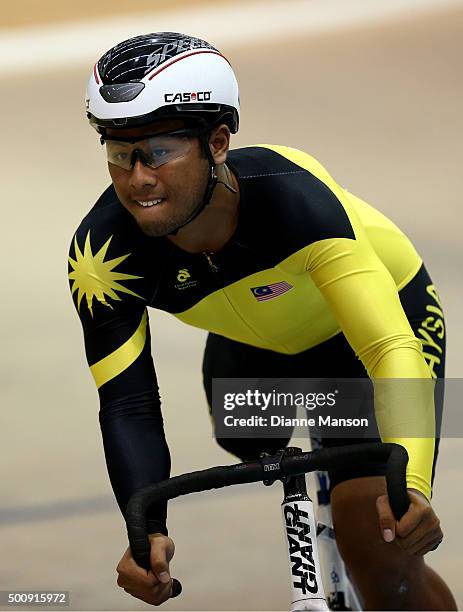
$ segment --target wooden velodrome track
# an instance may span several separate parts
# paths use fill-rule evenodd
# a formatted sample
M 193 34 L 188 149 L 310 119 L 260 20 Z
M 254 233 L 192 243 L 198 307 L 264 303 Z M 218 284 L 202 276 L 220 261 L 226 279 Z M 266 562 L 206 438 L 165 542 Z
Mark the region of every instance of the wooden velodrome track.
M 1 150 L 3 227 L 1 264 L 2 304 L 2 435 L 0 533 L 0 590 L 70 590 L 72 610 L 143 610 L 149 607 L 129 597 L 115 584 L 115 566 L 126 546 L 125 529 L 107 480 L 97 418 L 97 394 L 85 363 L 80 326 L 68 292 L 66 276 L 67 248 L 75 227 L 109 181 L 96 136 L 86 124 L 82 105 L 89 64 L 67 70 L 13 74 L 2 80 L 2 146 Z M 463 11 L 463 6 L 325 34 L 284 38 L 224 49 L 235 67 L 241 86 L 242 124 L 233 146 L 262 142 L 281 143 L 304 149 L 316 156 L 341 183 L 385 212 L 411 237 L 426 262 L 446 306 L 448 338 L 448 377 L 459 378 L 462 366 L 461 209 L 461 71 Z M 163 607 L 167 610 L 286 610 L 288 601 L 286 555 L 280 524 L 280 489 L 248 486 L 171 503 L 169 526 L 177 547 L 172 570 L 184 583 L 184 594 Z M 151 312 L 151 326 L 174 474 L 235 461 L 215 446 L 201 386 L 200 367 L 205 333 L 182 325 L 162 313 Z M 463 598 L 460 520 L 463 504 L 460 488 L 463 454 L 460 438 L 442 440 L 433 504 L 442 520 L 446 541 L 427 559 L 448 581 L 462 606 Z M 3 28 L 104 16 L 110 5 L 112 13 L 123 14 L 128 3 L 103 1 L 96 10 L 90 0 L 78 3 L 41 2 L 12 5 L 1 15 Z M 152 8 L 152 1 L 137 2 L 140 11 Z

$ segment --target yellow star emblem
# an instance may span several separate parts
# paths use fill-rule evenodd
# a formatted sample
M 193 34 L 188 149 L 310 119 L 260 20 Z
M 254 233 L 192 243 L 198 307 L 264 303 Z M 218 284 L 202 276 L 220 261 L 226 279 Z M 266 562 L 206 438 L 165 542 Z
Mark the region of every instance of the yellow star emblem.
M 116 292 L 125 293 L 143 299 L 141 296 L 123 286 L 117 281 L 132 279 L 138 279 L 143 277 L 113 271 L 117 266 L 129 257 L 131 253 L 106 261 L 104 259 L 113 236 L 109 238 L 97 253 L 93 254 L 91 244 L 89 231 L 86 236 L 83 253 L 79 247 L 76 236 L 74 238 L 75 260 L 69 257 L 69 262 L 72 268 L 69 277 L 72 282 L 71 291 L 73 295 L 77 290 L 77 307 L 80 313 L 81 300 L 85 296 L 91 316 L 93 316 L 92 306 L 94 297 L 101 303 L 109 307 L 113 308 L 106 300 L 106 296 L 117 301 L 122 301 Z

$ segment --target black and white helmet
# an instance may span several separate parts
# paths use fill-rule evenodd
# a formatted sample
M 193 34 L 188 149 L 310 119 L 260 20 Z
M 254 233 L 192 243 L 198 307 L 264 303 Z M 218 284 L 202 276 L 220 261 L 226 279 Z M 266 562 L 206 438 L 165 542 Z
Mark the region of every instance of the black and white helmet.
M 239 95 L 237 81 L 230 63 L 218 50 L 203 40 L 183 34 L 170 32 L 159 32 L 134 37 L 118 44 L 105 53 L 95 65 L 88 83 L 86 102 L 87 115 L 92 126 L 104 136 L 106 128 L 126 128 L 144 125 L 161 118 L 183 118 L 187 120 L 195 119 L 212 126 L 219 123 L 226 123 L 232 133 L 237 133 L 239 124 Z

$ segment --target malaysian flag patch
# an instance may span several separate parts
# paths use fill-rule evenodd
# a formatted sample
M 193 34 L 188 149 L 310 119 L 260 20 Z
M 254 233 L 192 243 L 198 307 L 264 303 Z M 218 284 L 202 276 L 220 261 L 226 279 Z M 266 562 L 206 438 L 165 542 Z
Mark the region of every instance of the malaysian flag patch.
M 273 284 L 251 288 L 251 292 L 252 292 L 257 301 L 264 301 L 272 299 L 277 297 L 293 288 L 292 285 L 285 281 L 281 281 Z

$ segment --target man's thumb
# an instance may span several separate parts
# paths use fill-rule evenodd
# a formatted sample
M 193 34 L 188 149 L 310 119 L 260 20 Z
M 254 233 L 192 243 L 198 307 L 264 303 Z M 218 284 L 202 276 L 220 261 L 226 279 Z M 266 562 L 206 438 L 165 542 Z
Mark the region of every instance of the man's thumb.
M 388 495 L 384 495 L 377 498 L 376 503 L 376 507 L 379 519 L 379 523 L 383 540 L 388 543 L 393 541 L 395 538 L 395 528 L 396 522 L 389 504 Z
M 171 579 L 169 569 L 169 564 L 167 560 L 167 544 L 160 538 L 151 540 L 151 565 L 154 575 L 163 583 L 169 583 Z

